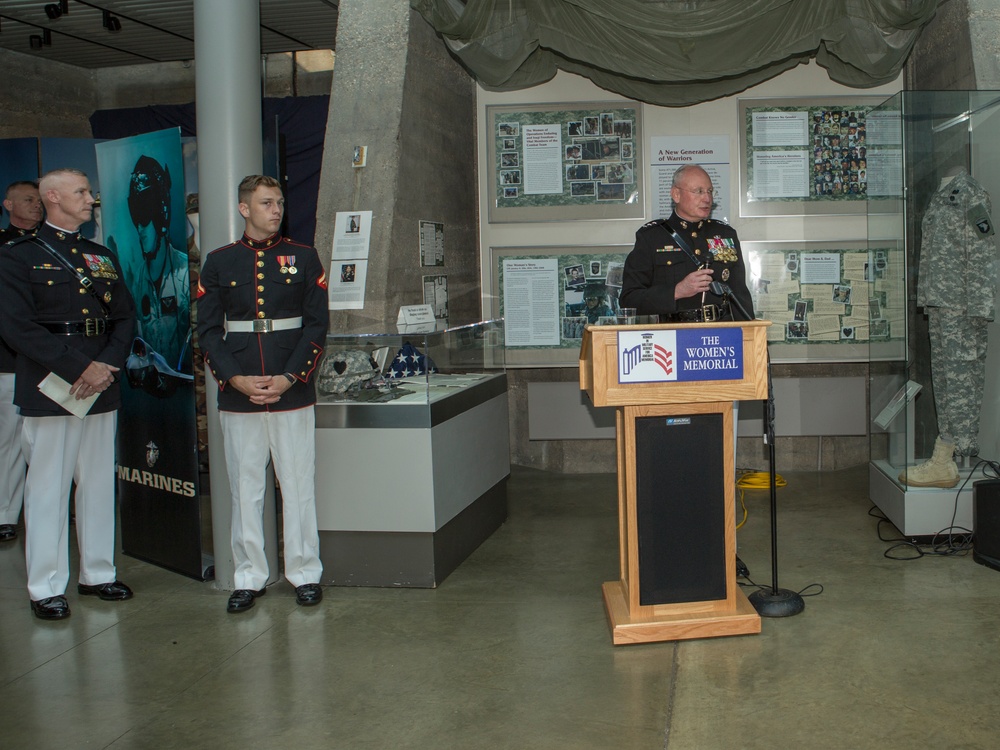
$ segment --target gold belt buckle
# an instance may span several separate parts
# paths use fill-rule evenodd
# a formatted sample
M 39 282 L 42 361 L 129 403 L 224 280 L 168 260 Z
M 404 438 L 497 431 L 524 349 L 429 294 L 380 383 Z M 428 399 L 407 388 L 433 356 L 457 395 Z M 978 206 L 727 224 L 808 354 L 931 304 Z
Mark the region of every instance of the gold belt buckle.
M 703 317 L 704 322 L 713 322 L 717 320 L 718 316 L 718 308 L 714 304 L 702 307 Z
M 273 331 L 273 319 L 253 319 L 253 333 L 269 333 Z
M 84 320 L 85 326 L 85 337 L 94 337 L 103 334 L 105 330 L 105 321 L 102 319 L 96 319 L 88 318 Z

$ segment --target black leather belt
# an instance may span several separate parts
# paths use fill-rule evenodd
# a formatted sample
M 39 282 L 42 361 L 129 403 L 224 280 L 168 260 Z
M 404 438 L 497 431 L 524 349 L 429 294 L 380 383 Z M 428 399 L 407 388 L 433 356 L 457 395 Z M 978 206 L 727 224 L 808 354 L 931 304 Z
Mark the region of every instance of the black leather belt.
M 51 322 L 41 322 L 42 327 L 53 333 L 61 335 L 82 335 L 88 337 L 97 337 L 113 331 L 113 323 L 103 318 L 89 318 L 81 321 Z
M 708 305 L 693 309 L 674 312 L 660 317 L 666 319 L 667 322 L 712 322 L 721 320 L 729 314 L 729 306 L 726 304 L 720 306 L 712 305 Z

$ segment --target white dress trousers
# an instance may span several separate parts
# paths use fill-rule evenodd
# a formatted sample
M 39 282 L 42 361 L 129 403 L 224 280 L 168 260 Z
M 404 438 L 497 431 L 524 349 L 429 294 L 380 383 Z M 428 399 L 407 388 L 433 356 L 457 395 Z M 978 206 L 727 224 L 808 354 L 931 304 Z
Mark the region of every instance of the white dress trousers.
M 69 579 L 69 497 L 72 481 L 76 482 L 75 509 L 80 562 L 79 582 L 85 585 L 99 585 L 116 581 L 114 558 L 115 532 L 115 445 L 117 411 L 79 417 L 71 416 L 24 417 L 22 432 L 23 451 L 28 464 L 24 495 L 26 554 L 29 596 L 34 601 L 65 594 Z
M 315 491 L 315 412 L 313 406 L 290 411 L 249 413 L 220 411 L 227 470 L 232 494 L 232 515 L 231 536 L 235 570 L 234 581 L 236 589 L 258 590 L 264 587 L 269 576 L 267 560 L 264 551 L 263 506 L 267 463 L 269 458 L 273 459 L 276 477 L 280 485 L 282 503 L 284 575 L 293 586 L 320 582 L 323 567 L 319 557 L 319 543 Z
M 17 524 L 22 507 L 26 466 L 21 443 L 22 418 L 13 402 L 14 383 L 15 377 L 13 373 L 0 373 L 0 525 L 8 524 L 13 525 Z

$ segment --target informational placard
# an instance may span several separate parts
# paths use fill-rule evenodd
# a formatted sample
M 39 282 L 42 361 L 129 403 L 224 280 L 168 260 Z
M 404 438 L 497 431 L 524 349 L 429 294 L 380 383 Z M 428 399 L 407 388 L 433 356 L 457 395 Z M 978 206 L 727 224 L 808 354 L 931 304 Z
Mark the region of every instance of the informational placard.
M 673 204 L 670 193 L 673 175 L 679 166 L 695 164 L 705 169 L 712 181 L 715 192 L 712 217 L 729 223 L 731 215 L 731 175 L 728 136 L 707 136 L 672 136 L 654 137 L 650 139 L 649 169 L 654 217 L 663 218 L 670 216 L 673 210 Z
M 443 222 L 419 220 L 419 240 L 420 262 L 421 266 L 443 266 L 445 258 L 444 243 L 444 226 Z
M 331 270 L 328 280 L 328 309 L 364 309 L 368 257 L 370 245 L 372 218 L 372 211 L 349 211 L 336 213 L 332 257 Z
M 611 246 L 508 248 L 491 248 L 491 297 L 487 316 L 505 318 L 506 346 L 506 361 L 509 366 L 567 365 L 576 367 L 584 329 L 589 324 L 617 324 L 620 309 L 618 303 L 625 258 L 632 246 Z
M 904 249 L 889 241 L 884 247 L 870 247 L 858 242 L 748 242 L 741 243 L 749 268 L 748 280 L 756 318 L 773 321 L 767 334 L 772 361 L 860 361 L 886 358 L 900 353 L 905 344 L 905 317 L 906 295 Z
M 902 196 L 902 161 L 901 124 L 897 112 L 872 111 L 882 101 L 876 97 L 832 97 L 803 99 L 743 99 L 739 105 L 741 132 L 741 216 L 820 214 L 860 214 L 869 211 L 868 197 L 889 198 Z
M 446 321 L 449 314 L 449 303 L 447 275 L 443 274 L 427 275 L 422 277 L 423 295 L 424 304 L 432 308 L 435 319 Z
M 516 222 L 626 218 L 643 218 L 643 184 L 639 104 L 620 101 L 582 104 L 493 106 L 487 108 L 490 184 L 488 216 L 490 222 Z

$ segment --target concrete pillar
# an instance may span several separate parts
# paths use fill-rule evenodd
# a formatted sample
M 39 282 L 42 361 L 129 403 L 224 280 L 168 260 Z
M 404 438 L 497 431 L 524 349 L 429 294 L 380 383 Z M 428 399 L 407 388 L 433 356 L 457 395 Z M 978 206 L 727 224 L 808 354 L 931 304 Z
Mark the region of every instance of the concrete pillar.
M 259 3 L 245 0 L 194 0 L 200 230 L 203 260 L 212 249 L 231 243 L 242 235 L 244 223 L 238 212 L 237 186 L 245 175 L 262 173 L 261 74 Z M 207 377 L 210 475 L 216 586 L 232 590 L 234 570 L 230 541 L 231 499 L 218 416 L 215 382 L 210 373 Z M 272 581 L 277 579 L 278 568 L 276 522 L 273 490 L 265 502 L 265 536 Z
M 316 244 L 322 258 L 329 263 L 336 211 L 373 210 L 373 227 L 364 310 L 331 314 L 331 332 L 394 332 L 399 305 L 422 303 L 422 275 L 448 275 L 451 325 L 480 320 L 476 197 L 475 84 L 466 71 L 452 58 L 432 28 L 403 0 L 343 0 L 339 6 L 336 56 L 318 202 Z M 445 223 L 445 266 L 420 268 L 417 224 L 421 218 Z M 367 167 L 351 168 L 355 145 L 368 147 Z

